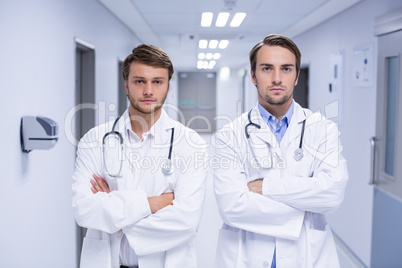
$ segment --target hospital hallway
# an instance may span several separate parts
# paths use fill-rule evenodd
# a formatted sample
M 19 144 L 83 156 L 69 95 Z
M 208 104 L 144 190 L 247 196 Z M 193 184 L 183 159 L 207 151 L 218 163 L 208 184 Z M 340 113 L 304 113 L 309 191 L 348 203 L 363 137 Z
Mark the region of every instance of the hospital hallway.
M 310 158 L 341 150 L 347 165 L 347 172 L 342 158 L 330 159 L 330 170 L 341 173 L 342 186 L 336 200 L 341 200 L 335 212 L 322 211 L 333 233 L 341 268 L 402 268 L 402 86 L 402 0 L 396 0 L 170 0 L 84 0 L 0 0 L 0 75 L 0 110 L 3 122 L 2 137 L 5 141 L 0 150 L 2 181 L 0 189 L 0 267 L 46 267 L 79 268 L 85 230 L 77 226 L 72 203 L 74 174 L 79 140 L 92 128 L 114 120 L 129 108 L 122 68 L 125 59 L 139 44 L 152 44 L 166 52 L 174 66 L 163 108 L 171 118 L 196 131 L 207 143 L 209 153 L 206 200 L 196 240 L 198 268 L 213 268 L 222 223 L 213 189 L 213 180 L 215 133 L 240 116 L 257 107 L 261 88 L 278 81 L 261 82 L 251 67 L 250 50 L 270 33 L 288 36 L 301 52 L 299 75 L 283 67 L 298 79 L 292 95 L 295 102 L 318 117 L 330 120 L 324 131 L 307 132 L 303 138 L 321 142 L 314 148 L 307 142 L 298 147 L 294 138 L 293 149 L 286 152 L 295 165 L 283 172 L 299 172 L 297 177 L 309 168 L 292 155 L 299 149 Z M 272 63 L 263 63 L 257 71 L 270 72 Z M 309 210 L 299 208 L 295 202 L 289 209 L 301 214 Z M 109 173 L 100 166 L 103 156 L 99 157 L 99 174 Z M 240 129 L 238 137 L 247 138 L 247 130 Z M 87 162 L 97 160 L 95 156 L 87 159 L 83 165 L 89 170 Z M 297 81 L 289 79 L 290 89 Z M 266 172 L 260 167 L 254 174 Z M 325 143 L 330 135 L 333 142 Z M 321 133 L 325 138 L 315 139 Z M 336 150 L 327 150 L 333 144 Z M 308 173 L 307 180 L 315 174 Z M 86 184 L 86 176 L 80 181 Z

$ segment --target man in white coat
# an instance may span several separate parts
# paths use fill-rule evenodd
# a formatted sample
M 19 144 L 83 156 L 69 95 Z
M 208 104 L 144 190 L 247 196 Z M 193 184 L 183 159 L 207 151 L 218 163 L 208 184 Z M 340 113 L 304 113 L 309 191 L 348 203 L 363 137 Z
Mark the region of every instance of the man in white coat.
M 72 188 L 73 192 L 72 203 L 76 220 L 79 225 L 88 229 L 83 244 L 80 268 L 111 268 L 126 267 L 159 268 L 197 267 L 194 240 L 200 219 L 204 201 L 206 186 L 206 165 L 200 163 L 200 159 L 206 159 L 206 145 L 204 140 L 195 132 L 170 118 L 165 111 L 161 108 L 169 91 L 170 82 L 173 72 L 173 66 L 167 54 L 159 48 L 149 45 L 139 45 L 124 61 L 122 71 L 125 82 L 125 88 L 130 104 L 125 113 L 116 120 L 91 129 L 79 142 Z
M 257 87 L 258 101 L 255 107 L 221 129 L 215 136 L 216 146 L 214 159 L 221 166 L 214 170 L 214 189 L 220 213 L 224 223 L 219 235 L 215 267 L 234 267 L 323 268 L 340 267 L 332 234 L 324 215 L 337 209 L 342 202 L 348 177 L 346 163 L 341 154 L 342 148 L 339 141 L 339 133 L 336 125 L 319 114 L 303 108 L 293 100 L 293 91 L 298 79 L 301 55 L 299 50 L 293 41 L 281 35 L 269 35 L 250 51 L 251 76 L 253 84 Z

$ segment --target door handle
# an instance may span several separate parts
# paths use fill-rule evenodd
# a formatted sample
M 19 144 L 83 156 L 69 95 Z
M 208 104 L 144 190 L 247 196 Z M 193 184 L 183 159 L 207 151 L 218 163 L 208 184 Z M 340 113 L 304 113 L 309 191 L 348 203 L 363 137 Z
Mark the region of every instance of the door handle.
M 371 149 L 371 161 L 370 176 L 369 185 L 371 185 L 375 184 L 375 163 L 376 163 L 375 159 L 375 155 L 376 141 L 379 140 L 375 137 L 371 137 L 370 141 Z

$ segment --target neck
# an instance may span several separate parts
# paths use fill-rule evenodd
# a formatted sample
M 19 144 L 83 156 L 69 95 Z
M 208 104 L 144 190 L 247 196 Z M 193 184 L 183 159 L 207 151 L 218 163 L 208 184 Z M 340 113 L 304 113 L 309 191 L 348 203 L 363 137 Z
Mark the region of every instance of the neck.
M 142 141 L 143 139 L 143 133 L 144 133 L 148 132 L 158 119 L 160 118 L 162 110 L 160 109 L 151 113 L 149 113 L 145 114 L 141 112 L 130 107 L 129 110 L 130 121 L 132 130 Z
M 292 102 L 292 99 L 290 99 L 290 101 L 281 105 L 276 105 L 270 104 L 266 102 L 263 104 L 262 105 L 260 101 L 261 106 L 265 109 L 271 114 L 278 119 L 278 122 L 284 116 L 290 107 Z

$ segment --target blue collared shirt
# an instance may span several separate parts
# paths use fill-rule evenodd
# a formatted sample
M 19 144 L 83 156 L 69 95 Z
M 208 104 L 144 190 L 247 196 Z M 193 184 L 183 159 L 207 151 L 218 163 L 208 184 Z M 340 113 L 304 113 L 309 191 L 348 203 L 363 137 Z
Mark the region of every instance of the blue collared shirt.
M 263 119 L 267 124 L 276 138 L 279 145 L 290 123 L 290 121 L 294 112 L 294 101 L 292 101 L 291 105 L 288 110 L 278 123 L 277 118 L 269 113 L 266 109 L 262 107 L 260 103 L 258 101 L 258 109 Z

